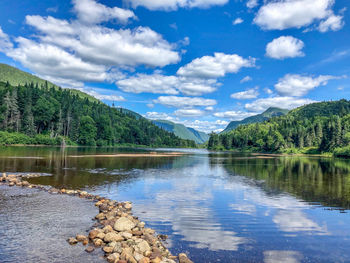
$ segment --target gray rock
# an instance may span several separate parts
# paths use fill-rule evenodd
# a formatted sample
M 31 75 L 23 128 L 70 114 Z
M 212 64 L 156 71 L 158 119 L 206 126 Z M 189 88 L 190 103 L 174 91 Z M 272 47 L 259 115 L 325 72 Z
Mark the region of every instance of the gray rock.
M 120 232 L 127 231 L 131 230 L 132 229 L 135 227 L 135 223 L 129 219 L 125 217 L 121 217 L 115 222 L 114 227 L 115 230 Z

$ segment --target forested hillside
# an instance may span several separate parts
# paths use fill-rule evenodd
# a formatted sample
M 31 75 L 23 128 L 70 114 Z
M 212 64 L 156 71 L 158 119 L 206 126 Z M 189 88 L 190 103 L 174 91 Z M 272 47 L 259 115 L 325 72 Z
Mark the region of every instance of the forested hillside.
M 199 144 L 205 143 L 209 138 L 208 134 L 196 130 L 192 128 L 187 127 L 182 124 L 176 123 L 170 121 L 164 120 L 153 120 L 152 122 L 159 127 L 165 130 L 173 133 L 177 136 L 183 139 L 192 140 Z
M 39 88 L 47 86 L 48 87 L 54 87 L 55 89 L 59 89 L 59 86 L 56 85 L 52 83 L 42 79 L 27 72 L 22 71 L 17 68 L 10 66 L 6 64 L 0 63 L 0 81 L 6 83 L 7 81 L 10 85 L 14 86 L 23 85 L 31 83 L 38 86 Z M 87 98 L 92 101 L 97 102 L 99 102 L 99 100 L 89 95 L 78 90 L 71 90 L 71 93 L 77 95 L 82 98 Z
M 0 144 L 56 144 L 67 143 L 91 146 L 95 145 L 102 146 L 124 144 L 131 144 L 153 146 L 184 147 L 195 146 L 194 141 L 180 139 L 173 134 L 159 128 L 147 119 L 138 117 L 122 109 L 112 108 L 98 101 L 91 101 L 88 97 L 83 98 L 70 90 L 53 87 L 48 88 L 46 84 L 41 86 L 32 84 L 14 87 L 8 83 L 0 82 L 0 134 Z
M 276 117 L 262 123 L 242 125 L 230 132 L 221 135 L 211 134 L 208 144 L 208 149 L 225 149 L 229 150 L 233 149 L 270 152 L 297 152 L 298 150 L 305 149 L 309 151 L 320 152 L 333 152 L 340 153 L 345 151 L 338 147 L 347 147 L 350 142 L 350 101 L 344 100 L 339 101 L 325 102 L 311 104 L 295 109 L 284 116 Z
M 238 126 L 246 124 L 257 123 L 265 121 L 273 117 L 281 116 L 287 114 L 289 110 L 272 107 L 271 107 L 262 113 L 244 119 L 240 121 L 231 121 L 222 133 L 225 133 L 233 130 L 237 128 Z

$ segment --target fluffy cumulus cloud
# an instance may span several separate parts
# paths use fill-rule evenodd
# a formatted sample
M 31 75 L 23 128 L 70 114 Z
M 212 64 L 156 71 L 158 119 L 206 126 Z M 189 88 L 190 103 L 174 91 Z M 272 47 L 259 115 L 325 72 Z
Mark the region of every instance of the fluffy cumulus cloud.
M 180 68 L 177 72 L 178 75 L 186 77 L 199 78 L 217 78 L 225 76 L 225 74 L 230 73 L 237 73 L 241 68 L 246 67 L 255 67 L 255 58 L 250 58 L 246 59 L 236 54 L 215 53 L 214 56 L 204 56 L 200 58 L 195 59 L 190 63 Z
M 199 109 L 194 109 L 191 108 L 187 109 L 179 109 L 174 112 L 175 117 L 176 116 L 183 117 L 197 117 L 201 116 L 205 114 L 205 112 Z
M 258 89 L 259 88 L 252 88 L 254 89 L 249 89 L 245 91 L 235 93 L 231 94 L 231 96 L 229 97 L 236 99 L 252 99 L 257 98 L 259 94 Z
M 213 56 L 206 56 L 195 59 L 178 70 L 176 75 L 172 76 L 166 76 L 156 72 L 150 75 L 140 74 L 119 80 L 116 83 L 119 88 L 127 92 L 139 93 L 143 92 L 150 93 L 177 94 L 181 92 L 185 95 L 194 96 L 199 96 L 206 93 L 211 93 L 217 90 L 220 85 L 217 78 L 225 76 L 228 73 L 234 73 L 243 67 L 253 67 L 255 59 L 251 58 L 245 59 L 235 54 L 229 54 L 217 53 Z M 218 71 L 214 71 L 213 67 Z
M 154 120 L 160 119 L 162 120 L 166 120 L 185 125 L 187 127 L 193 128 L 197 130 L 209 133 L 212 131 L 220 132 L 221 131 L 229 124 L 229 121 L 224 120 L 220 120 L 220 119 L 212 121 L 195 119 L 193 120 L 196 116 L 192 115 L 182 116 L 183 115 L 176 116 L 176 112 L 175 110 L 174 114 L 169 114 L 162 112 L 148 112 L 144 115 L 142 115 L 146 118 Z M 179 117 L 184 117 L 187 119 L 182 119 Z
M 146 118 L 154 120 L 164 120 L 175 121 L 175 118 L 165 113 L 159 112 L 148 112 L 143 116 Z
M 317 102 L 310 99 L 298 98 L 286 96 L 279 96 L 275 97 L 265 98 L 258 99 L 250 103 L 245 104 L 245 107 L 248 111 L 253 112 L 262 112 L 269 108 L 270 107 L 275 107 L 287 109 L 292 109 L 297 107 L 315 102 Z
M 254 20 L 257 25 L 266 30 L 283 30 L 289 28 L 300 28 L 311 24 L 327 18 L 333 14 L 333 11 L 331 9 L 334 3 L 334 0 L 278 0 L 276 1 L 270 1 L 268 2 L 260 8 Z
M 26 16 L 26 24 L 32 26 L 38 33 L 32 38 L 16 37 L 13 44 L 5 33 L 0 30 L 0 50 L 38 75 L 64 86 L 74 87 L 81 86 L 86 81 L 92 82 L 113 81 L 122 77 L 121 70 L 131 70 L 135 67 L 142 65 L 153 67 L 162 67 L 179 61 L 180 57 L 178 52 L 174 50 L 175 45 L 169 43 L 158 33 L 147 27 L 138 27 L 130 29 L 111 29 L 99 24 L 105 21 L 116 20 L 123 23 L 130 19 L 135 17 L 132 11 L 115 7 L 111 8 L 98 3 L 93 0 L 73 0 L 73 6 L 78 19 L 69 21 L 52 17 L 32 16 Z
M 224 118 L 237 121 L 240 120 L 244 119 L 251 116 L 256 115 L 256 113 L 241 111 L 226 111 L 224 112 L 220 112 L 214 113 L 214 115 L 215 117 Z
M 125 3 L 129 3 L 133 8 L 140 6 L 146 7 L 147 9 L 154 10 L 165 10 L 167 11 L 176 10 L 179 8 L 206 8 L 217 5 L 222 5 L 226 4 L 230 0 L 124 0 Z
M 302 50 L 304 46 L 304 42 L 291 36 L 282 36 L 280 37 L 275 39 L 266 45 L 266 56 L 277 59 L 282 59 L 289 58 L 305 56 Z
M 149 75 L 143 74 L 139 74 L 136 76 L 119 80 L 116 83 L 118 87 L 122 90 L 126 92 L 139 93 L 147 92 L 148 93 L 157 93 L 170 94 L 174 95 L 179 93 L 175 87 L 177 86 L 178 80 L 175 76 L 166 76 L 159 74 Z
M 77 14 L 79 20 L 85 23 L 92 24 L 98 23 L 115 19 L 121 23 L 125 23 L 132 18 L 136 18 L 135 14 L 130 10 L 126 10 L 121 8 L 115 7 L 111 8 L 104 5 L 98 3 L 93 0 L 73 0 L 74 7 L 73 9 Z
M 5 52 L 10 49 L 12 49 L 13 45 L 11 41 L 10 40 L 9 36 L 5 33 L 3 31 L 1 27 L 0 28 L 0 50 L 1 52 Z
M 295 74 L 288 74 L 281 78 L 275 86 L 275 90 L 281 95 L 286 96 L 295 96 L 299 97 L 305 95 L 311 90 L 317 87 L 326 85 L 329 80 L 338 78 L 338 77 L 326 75 L 321 75 L 317 77 L 306 76 Z
M 217 104 L 216 100 L 197 97 L 190 97 L 170 96 L 161 96 L 159 97 L 152 102 L 157 103 L 167 106 L 172 107 L 183 108 L 187 107 L 204 106 L 213 106 Z
M 318 27 L 318 30 L 323 33 L 331 30 L 333 31 L 337 31 L 341 29 L 344 25 L 343 16 L 339 15 L 337 15 L 331 14 L 326 20 L 322 21 L 321 22 Z
M 197 119 L 193 121 L 191 120 L 186 120 L 179 122 L 181 123 L 187 127 L 194 128 L 194 129 L 208 133 L 213 132 L 211 131 L 219 132 L 223 130 L 228 124 L 230 122 L 223 120 L 208 121 L 198 120 Z
M 84 87 L 82 88 L 77 88 L 77 89 L 90 95 L 100 100 L 112 102 L 116 102 L 125 101 L 125 99 L 123 96 L 119 95 L 114 92 L 110 90 L 97 88 L 88 87 Z
M 106 67 L 101 65 L 93 64 L 89 63 L 59 47 L 45 43 L 37 43 L 31 40 L 20 37 L 16 39 L 17 44 L 17 48 L 11 49 L 6 52 L 7 55 L 17 61 L 21 62 L 21 64 L 35 72 L 40 76 L 59 84 L 72 80 L 73 86 L 82 86 L 82 81 L 97 82 L 103 81 L 107 78 Z
M 120 89 L 126 92 L 139 93 L 151 93 L 166 94 L 175 95 L 180 93 L 180 92 L 186 95 L 196 96 L 201 95 L 205 93 L 211 93 L 217 89 L 217 84 L 215 80 L 209 80 L 193 79 L 189 80 L 186 78 L 175 76 L 168 76 L 157 73 L 149 75 L 145 74 L 138 74 L 134 76 L 122 79 L 117 81 L 116 84 Z

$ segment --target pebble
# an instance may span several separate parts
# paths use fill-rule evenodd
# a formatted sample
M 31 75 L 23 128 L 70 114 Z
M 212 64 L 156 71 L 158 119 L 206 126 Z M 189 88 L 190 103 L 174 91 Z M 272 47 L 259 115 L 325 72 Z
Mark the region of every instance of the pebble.
M 175 260 L 178 259 L 180 263 L 193 263 L 184 253 L 180 253 L 178 257 L 172 255 L 160 241 L 167 239 L 167 235 L 160 234 L 155 237 L 155 231 L 150 228 L 145 228 L 145 223 L 138 220 L 137 217 L 132 216 L 132 206 L 131 202 L 120 203 L 103 197 L 92 195 L 85 191 L 62 189 L 58 189 L 41 185 L 32 184 L 22 179 L 27 178 L 39 177 L 41 175 L 35 174 L 9 174 L 3 173 L 0 179 L 0 184 L 5 184 L 9 186 L 18 186 L 30 188 L 38 188 L 53 194 L 61 194 L 74 195 L 81 198 L 96 200 L 95 206 L 99 208 L 100 213 L 95 217 L 96 221 L 94 225 L 95 229 L 91 230 L 88 235 L 77 234 L 75 238 L 71 237 L 66 240 L 71 245 L 81 242 L 85 245 L 91 244 L 84 250 L 91 254 L 96 248 L 94 247 L 100 247 L 105 252 L 107 261 L 111 263 L 176 263 Z
M 94 251 L 96 249 L 92 246 L 88 246 L 85 250 L 86 252 L 90 253 Z

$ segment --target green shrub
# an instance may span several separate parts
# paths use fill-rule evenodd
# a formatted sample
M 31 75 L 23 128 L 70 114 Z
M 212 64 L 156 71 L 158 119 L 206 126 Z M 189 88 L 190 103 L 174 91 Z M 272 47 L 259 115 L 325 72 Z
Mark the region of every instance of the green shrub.
M 336 148 L 334 151 L 334 156 L 337 157 L 350 157 L 350 146 L 345 146 L 347 147 Z

